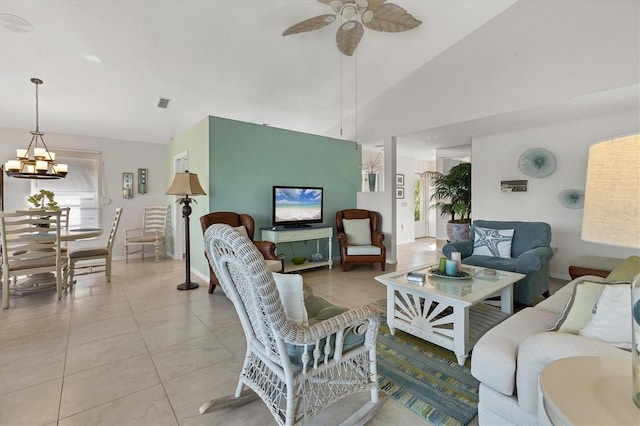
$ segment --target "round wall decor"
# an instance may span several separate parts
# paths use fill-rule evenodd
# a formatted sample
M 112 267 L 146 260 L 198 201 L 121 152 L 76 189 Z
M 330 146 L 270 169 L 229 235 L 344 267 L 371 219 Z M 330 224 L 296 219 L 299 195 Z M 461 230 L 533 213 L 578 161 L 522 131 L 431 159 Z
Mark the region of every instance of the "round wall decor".
M 519 169 L 526 175 L 537 178 L 543 178 L 552 174 L 556 169 L 557 165 L 556 158 L 552 152 L 542 148 L 534 148 L 526 151 L 520 155 L 518 162 Z
M 584 206 L 584 199 L 585 195 L 584 191 L 576 189 L 571 188 L 561 191 L 558 195 L 558 200 L 562 206 L 571 209 L 582 209 Z

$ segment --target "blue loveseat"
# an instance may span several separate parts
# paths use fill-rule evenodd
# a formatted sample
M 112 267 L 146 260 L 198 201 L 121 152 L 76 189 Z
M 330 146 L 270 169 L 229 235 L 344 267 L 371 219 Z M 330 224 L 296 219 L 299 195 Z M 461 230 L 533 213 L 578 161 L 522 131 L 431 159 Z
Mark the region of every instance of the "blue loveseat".
M 442 252 L 447 258 L 451 258 L 451 252 L 461 252 L 462 263 L 465 264 L 526 274 L 525 278 L 515 284 L 514 294 L 515 302 L 530 306 L 538 296 L 543 295 L 547 297 L 549 293 L 549 263 L 554 253 L 550 247 L 551 237 L 551 229 L 549 224 L 541 222 L 497 221 L 477 220 L 473 222 L 470 234 L 471 239 L 448 243 L 443 247 Z M 505 258 L 473 254 L 474 248 L 475 227 L 504 230 L 514 229 L 511 250 L 511 258 Z

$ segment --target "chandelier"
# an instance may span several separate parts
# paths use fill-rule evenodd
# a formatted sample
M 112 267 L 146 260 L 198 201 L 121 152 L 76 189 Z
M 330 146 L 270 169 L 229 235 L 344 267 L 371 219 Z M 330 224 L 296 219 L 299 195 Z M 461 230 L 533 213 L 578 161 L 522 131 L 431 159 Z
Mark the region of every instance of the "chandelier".
M 44 82 L 37 78 L 31 78 L 31 80 L 36 86 L 36 127 L 35 131 L 31 131 L 32 137 L 27 149 L 16 149 L 16 160 L 10 160 L 5 163 L 5 171 L 8 176 L 17 178 L 36 179 L 58 179 L 66 177 L 68 170 L 67 164 L 57 164 L 55 161 L 55 154 L 48 149 L 43 138 L 44 133 L 40 132 L 39 127 L 38 100 L 38 86 Z

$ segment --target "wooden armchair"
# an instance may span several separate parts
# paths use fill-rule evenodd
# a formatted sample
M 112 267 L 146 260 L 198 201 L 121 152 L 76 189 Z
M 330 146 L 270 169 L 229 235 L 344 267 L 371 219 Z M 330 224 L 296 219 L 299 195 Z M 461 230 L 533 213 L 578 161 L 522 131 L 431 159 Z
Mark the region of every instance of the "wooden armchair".
M 276 245 L 268 241 L 254 241 L 254 237 L 255 225 L 254 220 L 249 214 L 240 214 L 233 212 L 212 212 L 200 217 L 200 222 L 203 234 L 212 225 L 218 223 L 226 224 L 242 232 L 238 227 L 244 228 L 247 237 L 251 240 L 263 257 L 270 271 L 275 272 L 282 272 L 284 269 L 284 262 L 276 253 Z M 213 270 L 209 262 L 210 279 L 208 291 L 210 295 L 220 283 Z M 204 256 L 208 259 L 206 251 Z
M 340 247 L 340 257 L 343 271 L 347 271 L 347 264 L 352 263 L 380 263 L 381 270 L 385 272 L 386 256 L 386 249 L 383 243 L 384 239 L 384 235 L 380 230 L 381 219 L 378 212 L 361 209 L 349 209 L 336 212 L 337 237 Z

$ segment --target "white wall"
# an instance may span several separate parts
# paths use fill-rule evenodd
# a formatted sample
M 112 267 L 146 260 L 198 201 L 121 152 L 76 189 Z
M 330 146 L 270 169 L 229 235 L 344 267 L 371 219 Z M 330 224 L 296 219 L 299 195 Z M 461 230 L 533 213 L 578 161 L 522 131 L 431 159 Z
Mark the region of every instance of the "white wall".
M 123 230 L 141 227 L 143 206 L 169 203 L 169 199 L 165 194 L 170 182 L 171 172 L 166 170 L 166 145 L 145 143 L 72 135 L 46 133 L 43 138 L 51 151 L 55 152 L 55 148 L 73 149 L 89 151 L 101 151 L 104 165 L 106 196 L 111 199 L 111 204 L 102 206 L 101 219 L 101 227 L 107 232 L 112 223 L 116 207 L 120 206 L 124 207 L 119 227 L 119 232 L 114 244 L 114 258 L 124 257 Z M 4 192 L 5 212 L 29 207 L 26 199 L 31 193 L 31 180 L 11 178 L 5 175 L 4 184 Z M 0 127 L 0 161 L 3 163 L 10 159 L 15 159 L 16 148 L 26 149 L 31 137 L 29 130 Z M 133 172 L 135 188 L 133 199 L 122 199 L 122 172 Z M 137 168 L 147 168 L 149 172 L 148 192 L 144 194 L 137 194 Z M 76 242 L 78 246 L 106 244 L 107 237 L 106 233 L 98 241 Z
M 405 135 L 437 127 L 563 102 L 583 96 L 639 84 L 640 43 L 638 38 L 639 12 L 639 1 L 536 0 L 532 1 L 519 1 L 438 56 L 374 99 L 358 109 L 357 139 L 361 141 L 375 140 L 381 135 Z M 347 132 L 344 138 L 355 140 L 355 135 Z
M 550 223 L 552 230 L 552 245 L 558 249 L 551 262 L 551 275 L 560 278 L 568 278 L 568 269 L 571 259 L 577 256 L 592 255 L 624 258 L 639 251 L 581 241 L 582 210 L 563 208 L 556 199 L 559 192 L 567 188 L 585 189 L 588 149 L 592 144 L 614 137 L 633 133 L 639 130 L 639 110 L 635 110 L 595 118 L 591 117 L 573 121 L 523 129 L 506 133 L 475 137 L 472 144 L 472 191 L 473 219 L 539 221 Z M 518 159 L 521 153 L 529 148 L 544 148 L 554 153 L 557 160 L 557 170 L 547 178 L 537 179 L 523 174 L 518 168 Z M 528 192 L 512 193 L 501 193 L 499 189 L 500 180 L 528 179 Z

